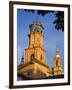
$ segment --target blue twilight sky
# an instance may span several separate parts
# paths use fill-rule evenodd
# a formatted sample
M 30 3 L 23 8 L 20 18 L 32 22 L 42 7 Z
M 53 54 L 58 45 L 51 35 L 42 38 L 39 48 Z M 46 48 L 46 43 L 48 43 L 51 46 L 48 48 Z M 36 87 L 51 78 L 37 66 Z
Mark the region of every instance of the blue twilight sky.
M 46 64 L 50 66 L 51 67 L 53 67 L 53 63 L 56 52 L 56 47 L 58 47 L 60 52 L 61 58 L 62 56 L 62 63 L 64 68 L 64 32 L 60 31 L 58 31 L 56 30 L 54 25 L 53 22 L 55 20 L 55 16 L 54 13 L 50 13 L 45 15 L 46 16 L 41 16 L 37 14 L 37 11 L 33 12 L 35 13 L 29 12 L 31 13 L 26 12 L 22 9 L 18 9 L 17 12 L 17 52 L 18 64 L 20 64 L 21 58 L 23 54 L 24 51 L 24 59 L 25 57 L 25 48 L 29 47 L 28 46 L 29 41 L 28 37 L 29 31 L 30 33 L 29 26 L 30 24 L 37 20 L 41 21 L 44 25 L 44 46 L 46 50 Z

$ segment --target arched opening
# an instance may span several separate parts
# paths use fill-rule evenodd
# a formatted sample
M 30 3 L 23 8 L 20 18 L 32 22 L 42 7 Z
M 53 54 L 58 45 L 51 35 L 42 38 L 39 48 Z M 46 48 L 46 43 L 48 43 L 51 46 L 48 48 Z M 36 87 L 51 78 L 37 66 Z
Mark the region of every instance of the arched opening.
M 34 54 L 31 54 L 31 58 L 30 56 L 32 62 L 33 59 L 34 61 Z
M 58 66 L 58 60 L 56 60 L 56 66 Z
M 42 62 L 42 56 L 41 54 L 40 59 Z

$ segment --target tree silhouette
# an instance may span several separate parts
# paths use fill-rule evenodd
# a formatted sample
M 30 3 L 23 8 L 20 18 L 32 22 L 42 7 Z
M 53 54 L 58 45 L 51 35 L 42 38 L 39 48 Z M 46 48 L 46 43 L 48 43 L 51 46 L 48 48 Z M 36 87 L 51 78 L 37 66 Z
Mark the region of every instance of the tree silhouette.
M 46 16 L 45 15 L 50 13 L 54 13 L 55 17 L 55 19 L 53 23 L 54 24 L 56 29 L 59 30 L 64 31 L 64 12 L 62 11 L 55 11 L 43 10 L 37 10 L 37 14 L 42 16 Z M 29 9 L 24 9 L 25 12 L 30 12 L 34 13 L 35 10 Z
M 55 13 L 55 21 L 53 23 L 55 24 L 55 28 L 58 30 L 60 30 L 64 31 L 64 12 L 58 11 Z

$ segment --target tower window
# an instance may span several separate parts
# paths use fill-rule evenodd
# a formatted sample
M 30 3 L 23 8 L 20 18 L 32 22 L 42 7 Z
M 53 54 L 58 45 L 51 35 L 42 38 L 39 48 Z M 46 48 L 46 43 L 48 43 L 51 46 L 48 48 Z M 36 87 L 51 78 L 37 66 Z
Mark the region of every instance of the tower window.
M 56 66 L 58 66 L 58 60 L 56 60 Z
M 42 54 L 40 57 L 40 60 L 42 60 Z
M 32 54 L 31 57 L 31 62 L 34 58 L 34 54 Z

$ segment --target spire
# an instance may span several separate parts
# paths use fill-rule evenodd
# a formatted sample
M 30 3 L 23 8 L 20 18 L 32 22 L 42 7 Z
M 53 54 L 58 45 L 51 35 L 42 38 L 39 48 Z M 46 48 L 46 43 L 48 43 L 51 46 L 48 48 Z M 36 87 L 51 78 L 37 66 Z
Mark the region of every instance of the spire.
M 61 57 L 59 53 L 59 49 L 57 47 L 56 49 L 56 55 L 54 59 L 54 75 L 61 75 L 63 73 L 62 70 L 62 61 Z
M 24 52 L 21 58 L 21 64 L 24 64 Z

